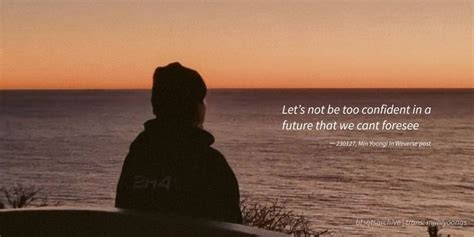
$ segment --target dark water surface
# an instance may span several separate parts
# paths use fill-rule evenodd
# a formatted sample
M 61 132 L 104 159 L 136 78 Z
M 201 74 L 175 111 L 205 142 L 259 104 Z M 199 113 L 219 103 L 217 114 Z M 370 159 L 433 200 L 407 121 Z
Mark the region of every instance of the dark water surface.
M 242 196 L 258 202 L 272 201 L 277 198 L 290 209 L 308 216 L 316 230 L 328 229 L 336 235 L 408 235 L 427 236 L 425 228 L 416 226 L 381 226 L 371 227 L 356 225 L 357 219 L 371 220 L 394 219 L 400 220 L 441 219 L 462 219 L 474 222 L 474 164 L 472 90 L 211 90 L 207 98 L 208 106 L 205 128 L 216 136 L 215 147 L 225 155 L 239 179 Z M 130 143 L 142 129 L 143 122 L 152 117 L 148 90 L 100 90 L 96 91 L 0 91 L 0 186 L 18 183 L 43 187 L 51 199 L 60 201 L 62 205 L 83 206 L 113 206 L 116 185 L 122 164 Z M 360 116 L 331 116 L 323 115 L 299 116 L 281 115 L 282 105 L 295 105 L 314 106 L 326 104 L 356 106 L 382 105 L 381 103 L 403 105 L 432 106 L 432 114 L 412 116 L 400 115 L 364 117 Z M 351 131 L 281 131 L 281 122 L 286 119 L 292 121 L 370 121 L 383 120 L 420 122 L 420 131 L 365 132 Z M 432 148 L 337 147 L 329 143 L 340 140 L 409 141 L 432 141 Z M 474 235 L 474 228 L 445 227 L 441 232 L 467 236 Z

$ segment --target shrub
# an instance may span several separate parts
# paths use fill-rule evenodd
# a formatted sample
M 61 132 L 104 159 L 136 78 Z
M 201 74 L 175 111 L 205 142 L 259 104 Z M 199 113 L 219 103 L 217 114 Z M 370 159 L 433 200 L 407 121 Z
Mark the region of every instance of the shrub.
M 327 230 L 322 232 L 315 232 L 310 229 L 310 221 L 304 216 L 295 214 L 293 211 L 286 209 L 286 207 L 279 203 L 278 199 L 267 204 L 252 203 L 245 199 L 241 201 L 241 208 L 243 219 L 243 223 L 246 225 L 253 226 L 259 228 L 290 234 L 294 236 L 312 236 L 316 237 L 327 232 Z
M 438 226 L 434 225 L 428 225 L 427 230 L 429 234 L 430 237 L 438 237 Z
M 38 207 L 52 205 L 58 205 L 60 202 L 50 203 L 45 196 L 40 195 L 42 188 L 40 188 L 33 186 L 26 187 L 20 184 L 16 184 L 9 188 L 3 187 L 0 188 L 0 192 L 4 195 L 0 200 L 0 209 L 9 207 L 12 208 L 22 208 L 32 206 Z

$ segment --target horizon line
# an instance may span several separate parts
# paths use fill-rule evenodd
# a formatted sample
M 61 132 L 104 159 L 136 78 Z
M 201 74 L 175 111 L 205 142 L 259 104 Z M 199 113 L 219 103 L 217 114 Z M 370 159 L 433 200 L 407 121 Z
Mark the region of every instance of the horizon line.
M 293 87 L 240 87 L 214 87 L 212 88 L 206 88 L 209 90 L 314 90 L 318 89 L 331 90 L 470 90 L 474 89 L 473 87 Z M 137 90 L 150 90 L 153 88 L 0 88 L 0 91 L 114 91 Z

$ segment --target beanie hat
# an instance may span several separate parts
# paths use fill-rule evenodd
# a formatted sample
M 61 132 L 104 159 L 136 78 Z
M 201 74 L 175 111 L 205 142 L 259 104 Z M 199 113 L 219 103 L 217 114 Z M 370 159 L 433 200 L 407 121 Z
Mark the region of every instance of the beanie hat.
M 154 73 L 153 78 L 152 98 L 151 98 L 154 114 L 158 116 L 172 116 L 172 117 L 185 119 L 191 116 L 195 116 L 196 103 L 203 101 L 206 95 L 207 88 L 202 78 L 197 71 L 183 66 L 177 61 L 166 66 L 157 68 Z

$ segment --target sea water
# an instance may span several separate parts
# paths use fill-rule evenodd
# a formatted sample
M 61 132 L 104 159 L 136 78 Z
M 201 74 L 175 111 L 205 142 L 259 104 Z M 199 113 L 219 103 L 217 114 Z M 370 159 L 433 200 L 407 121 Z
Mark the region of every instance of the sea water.
M 288 208 L 309 218 L 313 229 L 320 230 L 328 229 L 334 235 L 406 235 L 427 236 L 426 228 L 413 225 L 365 225 L 360 223 L 379 223 L 389 219 L 399 223 L 410 223 L 427 218 L 449 220 L 474 220 L 474 163 L 472 90 L 289 90 L 210 90 L 207 99 L 208 107 L 204 127 L 216 137 L 214 147 L 223 153 L 238 177 L 242 197 L 260 203 L 278 200 Z M 61 205 L 90 207 L 113 207 L 115 191 L 123 160 L 134 138 L 141 131 L 146 120 L 153 118 L 149 90 L 75 90 L 69 91 L 0 91 L 0 186 L 10 186 L 16 183 L 41 187 L 50 200 L 60 201 Z M 357 115 L 341 117 L 315 114 L 300 116 L 282 114 L 282 106 L 300 105 L 316 107 L 331 104 L 335 106 L 376 106 L 396 104 L 400 106 L 416 105 L 433 107 L 430 116 L 380 115 L 368 117 Z M 282 125 L 283 120 L 296 120 L 301 122 L 341 120 L 359 122 L 382 120 L 420 123 L 419 131 L 284 131 Z M 354 146 L 360 143 L 346 141 L 379 142 L 430 142 L 430 147 L 404 146 Z M 473 227 L 462 227 L 445 226 L 441 233 L 473 235 Z

